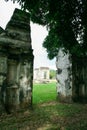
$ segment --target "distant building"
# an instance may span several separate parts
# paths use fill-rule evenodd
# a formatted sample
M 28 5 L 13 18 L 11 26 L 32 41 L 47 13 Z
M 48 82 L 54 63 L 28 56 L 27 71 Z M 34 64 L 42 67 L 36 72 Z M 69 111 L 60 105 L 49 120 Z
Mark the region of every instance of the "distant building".
M 50 77 L 50 69 L 47 67 L 39 67 L 41 68 L 36 68 L 34 71 L 34 80 L 40 82 L 49 81 Z

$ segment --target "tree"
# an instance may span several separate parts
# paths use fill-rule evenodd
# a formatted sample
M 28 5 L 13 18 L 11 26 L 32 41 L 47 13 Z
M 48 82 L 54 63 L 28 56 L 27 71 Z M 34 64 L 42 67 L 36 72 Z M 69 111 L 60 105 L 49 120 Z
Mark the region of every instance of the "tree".
M 21 4 L 22 9 L 26 10 L 27 9 L 29 11 L 31 18 L 32 21 L 36 23 L 40 24 L 44 26 L 46 25 L 48 29 L 49 33 L 44 42 L 43 45 L 47 50 L 48 54 L 48 56 L 51 60 L 53 58 L 57 55 L 59 47 L 64 47 L 64 51 L 67 52 L 67 49 L 71 54 L 79 56 L 86 55 L 87 55 L 87 18 L 86 20 L 87 14 L 87 1 L 85 0 L 53 0 L 55 1 L 49 0 L 16 0 L 17 1 Z M 11 1 L 15 2 L 15 0 L 14 0 Z
M 55 79 L 56 77 L 56 71 L 51 69 L 50 72 L 50 79 Z
M 51 59 L 52 58 L 54 57 L 51 57 L 52 52 L 52 47 L 55 48 L 55 51 L 53 51 L 53 55 L 52 56 L 55 56 L 57 51 L 57 48 L 64 47 L 64 50 L 66 53 L 68 49 L 70 53 L 77 56 L 83 56 L 87 54 L 87 37 L 86 39 L 87 31 L 87 19 L 86 21 L 87 13 L 86 14 L 87 10 L 86 11 L 87 4 L 86 0 L 83 1 L 79 0 L 63 0 L 61 1 L 57 1 L 58 5 L 56 3 L 55 7 L 55 10 L 53 9 L 51 16 L 53 18 L 50 24 L 49 25 L 49 34 L 46 38 L 43 45 L 47 48 L 48 53 L 48 57 L 49 55 Z M 53 45 L 50 49 L 48 45 L 49 44 L 51 46 L 50 44 L 54 44 Z M 52 41 L 54 40 L 54 42 Z M 53 40 L 52 39 L 53 37 Z

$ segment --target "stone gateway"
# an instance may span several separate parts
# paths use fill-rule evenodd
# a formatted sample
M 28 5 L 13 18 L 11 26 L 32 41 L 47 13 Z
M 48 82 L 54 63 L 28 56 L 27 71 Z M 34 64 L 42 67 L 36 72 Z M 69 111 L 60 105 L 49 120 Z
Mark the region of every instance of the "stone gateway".
M 70 56 L 70 54 L 65 54 L 63 53 L 63 49 L 60 49 L 58 53 L 57 60 L 56 59 L 57 73 L 57 89 L 58 97 L 59 101 L 71 103 L 72 102 L 74 102 L 87 103 L 87 56 Z
M 30 20 L 29 13 L 27 13 L 21 10 L 17 9 L 16 8 L 11 19 L 8 23 L 5 30 L 4 30 L 0 28 L 0 92 L 1 106 L 2 104 L 9 113 L 18 109 L 27 108 L 32 104 L 32 97 L 33 71 L 33 52 L 31 44 L 30 27 Z

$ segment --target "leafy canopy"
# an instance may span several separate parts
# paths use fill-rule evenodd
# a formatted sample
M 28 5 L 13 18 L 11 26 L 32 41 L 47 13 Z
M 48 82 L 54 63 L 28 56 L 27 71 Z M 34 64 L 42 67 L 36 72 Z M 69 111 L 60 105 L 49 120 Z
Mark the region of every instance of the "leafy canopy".
M 59 48 L 63 47 L 65 52 L 69 51 L 71 54 L 79 56 L 83 56 L 87 55 L 87 0 L 16 0 L 17 1 L 21 4 L 21 6 L 24 10 L 28 10 L 30 14 L 31 18 L 32 21 L 36 23 L 40 24 L 44 26 L 46 25 L 48 29 L 48 35 L 44 41 L 43 46 L 47 49 L 48 55 L 49 58 L 51 59 L 55 57 L 57 55 Z M 11 1 L 15 2 L 15 0 L 14 0 Z

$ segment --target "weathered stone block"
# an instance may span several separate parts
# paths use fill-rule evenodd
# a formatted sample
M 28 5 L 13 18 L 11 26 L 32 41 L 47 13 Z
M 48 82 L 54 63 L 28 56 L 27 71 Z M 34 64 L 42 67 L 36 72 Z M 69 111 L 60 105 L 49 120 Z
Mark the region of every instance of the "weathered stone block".
M 56 62 L 57 72 L 57 77 L 56 75 L 57 82 L 57 86 L 58 100 L 62 101 L 63 102 L 72 102 L 72 71 L 71 67 L 72 69 L 72 64 L 70 60 L 70 55 L 69 54 L 65 55 L 62 50 L 63 49 L 60 49 L 58 54 Z
M 57 82 L 58 80 L 57 88 L 58 98 L 60 101 L 69 102 L 73 102 L 71 101 L 78 102 L 87 103 L 87 56 L 72 56 L 71 60 L 70 61 L 70 56 L 69 54 L 65 54 L 65 56 L 62 50 L 61 48 L 58 54 L 56 63 L 57 69 Z
M 11 19 L 7 25 L 5 31 L 1 32 L 0 35 L 0 80 L 1 92 L 0 92 L 2 104 L 3 104 L 8 112 L 10 112 L 14 111 L 18 109 L 27 108 L 31 105 L 32 105 L 32 94 L 33 76 L 33 52 L 31 44 L 30 27 L 30 20 L 29 13 L 27 13 L 21 10 L 17 9 L 16 9 Z
M 87 56 L 80 56 L 82 57 L 73 56 L 72 59 L 72 71 L 73 69 L 72 78 L 73 76 L 72 81 L 73 86 L 72 91 L 72 97 L 75 102 L 80 102 L 87 103 Z

